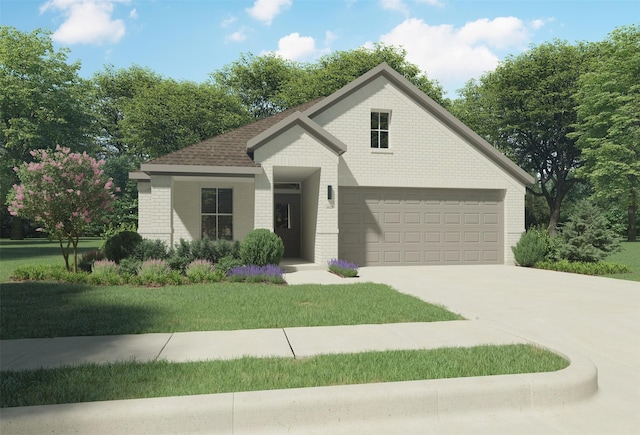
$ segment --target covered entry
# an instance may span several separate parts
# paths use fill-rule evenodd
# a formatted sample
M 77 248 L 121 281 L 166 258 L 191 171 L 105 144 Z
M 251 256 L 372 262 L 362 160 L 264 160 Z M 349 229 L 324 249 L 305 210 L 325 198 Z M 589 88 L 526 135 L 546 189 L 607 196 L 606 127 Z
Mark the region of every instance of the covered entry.
M 390 188 L 356 187 L 341 187 L 339 191 L 339 257 L 363 265 L 480 264 L 502 264 L 504 260 L 503 245 L 503 202 L 504 192 L 499 190 Z

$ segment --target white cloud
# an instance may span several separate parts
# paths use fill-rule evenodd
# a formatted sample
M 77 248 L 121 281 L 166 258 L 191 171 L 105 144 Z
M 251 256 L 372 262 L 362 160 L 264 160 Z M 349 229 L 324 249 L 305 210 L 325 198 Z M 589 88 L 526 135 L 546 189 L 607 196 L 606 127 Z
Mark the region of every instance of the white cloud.
M 538 30 L 539 29 L 546 25 L 547 23 L 555 21 L 555 18 L 551 17 L 551 18 L 540 19 L 536 19 L 531 21 L 531 26 L 534 30 Z
M 232 33 L 226 37 L 227 42 L 228 41 L 237 42 L 241 42 L 247 39 L 247 35 L 246 30 L 242 29 L 240 30 Z
M 275 53 L 284 58 L 292 60 L 303 60 L 315 57 L 325 52 L 327 50 L 317 50 L 314 38 L 307 36 L 302 36 L 296 32 L 288 35 L 280 39 L 278 43 L 278 49 Z
M 229 17 L 223 20 L 221 24 L 222 27 L 224 28 L 228 27 L 232 24 L 237 21 L 237 17 L 233 16 L 229 16 Z
M 451 89 L 451 85 L 460 88 L 468 79 L 478 77 L 483 73 L 495 69 L 499 61 L 499 51 L 508 48 L 524 49 L 529 37 L 527 28 L 522 21 L 514 17 L 500 17 L 492 20 L 482 19 L 467 23 L 459 29 L 447 24 L 432 26 L 417 18 L 407 19 L 388 33 L 381 36 L 380 41 L 389 45 L 402 46 L 407 52 L 407 60 L 417 65 L 432 79 L 436 79 L 447 89 Z
M 115 43 L 121 40 L 126 31 L 124 21 L 120 19 L 113 19 L 112 14 L 117 3 L 128 3 L 130 0 L 50 0 L 41 6 L 40 11 L 42 13 L 48 10 L 58 10 L 66 17 L 64 21 L 52 36 L 52 40 L 65 44 L 92 44 Z
M 428 5 L 442 7 L 445 5 L 442 1 L 438 0 L 414 0 L 418 3 L 423 3 Z
M 396 11 L 408 15 L 409 9 L 407 5 L 401 0 L 380 0 L 379 3 L 382 8 L 386 10 Z
M 332 43 L 332 42 L 336 40 L 338 36 L 334 33 L 330 31 L 326 31 L 325 36 L 325 46 L 329 47 Z
M 285 9 L 292 5 L 292 0 L 256 0 L 252 8 L 245 9 L 253 18 L 263 22 L 267 25 L 271 25 L 273 19 Z
M 135 8 L 130 11 L 129 16 L 130 19 L 136 19 L 138 18 L 138 14 L 136 9 Z

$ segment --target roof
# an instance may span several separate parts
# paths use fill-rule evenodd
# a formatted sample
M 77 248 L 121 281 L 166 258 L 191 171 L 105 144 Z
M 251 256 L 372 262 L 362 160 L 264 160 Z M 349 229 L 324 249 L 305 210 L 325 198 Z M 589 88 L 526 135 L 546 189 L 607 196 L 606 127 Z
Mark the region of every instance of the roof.
M 131 178 L 140 180 L 148 178 L 147 172 L 226 174 L 258 174 L 260 166 L 254 162 L 248 153 L 254 150 L 281 132 L 295 125 L 302 127 L 340 155 L 346 150 L 346 145 L 317 124 L 312 118 L 341 101 L 379 77 L 383 77 L 468 143 L 524 185 L 534 184 L 535 179 L 480 136 L 446 110 L 386 63 L 382 63 L 329 96 L 316 99 L 287 110 L 158 158 L 142 165 L 140 172 L 130 174 Z
M 322 97 L 235 129 L 149 161 L 141 166 L 142 172 L 199 172 L 204 173 L 219 172 L 219 168 L 229 168 L 231 173 L 239 173 L 243 172 L 241 168 L 260 168 L 247 153 L 247 142 L 291 115 L 307 109 L 320 101 Z M 233 168 L 237 168 L 234 172 Z

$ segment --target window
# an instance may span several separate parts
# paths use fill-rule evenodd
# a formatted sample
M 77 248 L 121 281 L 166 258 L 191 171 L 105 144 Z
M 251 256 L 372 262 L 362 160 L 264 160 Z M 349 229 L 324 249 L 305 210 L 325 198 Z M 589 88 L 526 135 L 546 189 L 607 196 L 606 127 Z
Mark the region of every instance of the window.
M 389 149 L 389 124 L 390 112 L 371 112 L 371 148 L 380 149 Z
M 203 188 L 201 192 L 201 237 L 213 240 L 233 240 L 233 200 L 232 189 L 212 188 Z

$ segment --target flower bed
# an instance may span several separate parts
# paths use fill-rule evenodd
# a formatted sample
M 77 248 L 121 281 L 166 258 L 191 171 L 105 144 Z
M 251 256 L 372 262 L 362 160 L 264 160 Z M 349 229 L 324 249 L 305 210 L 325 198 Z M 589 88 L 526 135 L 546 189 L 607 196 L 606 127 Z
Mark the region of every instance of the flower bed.
M 339 259 L 333 259 L 328 262 L 328 267 L 329 271 L 333 273 L 342 277 L 358 277 L 358 272 L 359 266 L 354 263 Z

